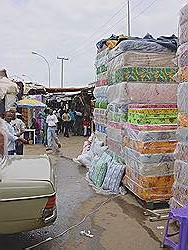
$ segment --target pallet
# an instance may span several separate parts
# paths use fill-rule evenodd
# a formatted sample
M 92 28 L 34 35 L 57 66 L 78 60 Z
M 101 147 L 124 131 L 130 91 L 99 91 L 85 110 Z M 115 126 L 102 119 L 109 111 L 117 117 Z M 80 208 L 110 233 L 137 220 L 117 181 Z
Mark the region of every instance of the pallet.
M 143 200 L 139 197 L 133 192 L 126 187 L 124 185 L 125 190 L 126 188 L 127 193 L 129 193 L 134 196 L 134 197 L 137 201 L 143 208 L 152 210 L 159 209 L 169 208 L 169 199 L 165 200 L 161 200 L 147 201 Z

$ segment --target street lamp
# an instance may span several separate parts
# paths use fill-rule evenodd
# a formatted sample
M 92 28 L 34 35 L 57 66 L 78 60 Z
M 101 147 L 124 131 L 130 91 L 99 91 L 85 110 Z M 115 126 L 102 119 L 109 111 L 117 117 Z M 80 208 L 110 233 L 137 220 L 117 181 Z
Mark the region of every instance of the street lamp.
M 64 80 L 63 82 L 64 73 L 63 75 L 64 71 L 64 63 L 63 65 L 64 60 L 68 60 L 68 58 L 62 57 L 58 57 L 57 55 L 57 59 L 60 59 L 62 64 L 61 65 L 61 88 L 63 88 L 64 83 L 63 85 Z
M 49 89 L 50 87 L 50 65 L 46 58 L 42 55 L 36 52 L 32 52 L 34 51 L 30 52 L 35 55 L 37 55 L 44 59 L 47 64 L 48 68 L 48 77 Z

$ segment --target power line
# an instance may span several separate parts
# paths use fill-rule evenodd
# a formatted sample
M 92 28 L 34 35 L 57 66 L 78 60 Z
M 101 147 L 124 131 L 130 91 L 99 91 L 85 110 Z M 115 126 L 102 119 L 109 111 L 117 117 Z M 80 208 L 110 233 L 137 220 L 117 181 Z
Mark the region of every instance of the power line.
M 146 8 L 137 15 L 131 19 L 131 22 L 138 18 L 141 15 L 145 13 L 148 9 L 152 7 L 157 0 L 155 0 L 151 2 L 147 7 L 148 8 Z M 121 18 L 113 25 L 109 27 L 106 31 L 101 34 L 100 33 L 100 37 L 101 37 L 107 33 L 107 32 L 113 28 L 118 24 L 124 20 L 125 17 L 126 19 L 127 15 L 126 13 L 126 16 L 125 16 Z M 85 46 L 81 49 L 78 51 L 77 52 L 73 57 L 73 59 L 74 59 L 81 55 L 85 53 L 85 48 L 88 47 L 85 43 Z M 132 11 L 137 9 L 139 7 L 142 2 L 141 0 L 137 5 L 135 5 Z M 95 40 L 99 39 L 97 38 L 94 40 L 90 42 L 95 42 Z M 94 46 L 89 46 L 89 48 L 93 47 Z M 81 52 L 83 53 L 78 53 Z
M 110 23 L 110 21 L 114 18 L 121 12 L 122 12 L 122 10 L 126 7 L 127 3 L 127 2 L 117 11 L 116 12 L 116 13 L 107 20 L 104 24 L 100 26 L 96 29 L 95 30 L 92 34 L 91 33 L 90 39 L 96 35 L 97 34 L 99 30 L 104 29 L 102 28 L 106 27 L 106 25 Z M 73 51 L 72 50 L 70 55 L 69 53 L 69 57 L 72 53 L 73 55 L 79 48 L 84 46 L 89 43 L 90 43 L 90 40 L 85 44 L 80 46 L 79 46 L 75 49 Z
M 156 3 L 154 2 L 157 2 L 157 0 L 155 0 L 151 2 L 148 7 L 139 13 L 138 15 L 131 19 L 131 21 L 133 21 L 143 14 Z

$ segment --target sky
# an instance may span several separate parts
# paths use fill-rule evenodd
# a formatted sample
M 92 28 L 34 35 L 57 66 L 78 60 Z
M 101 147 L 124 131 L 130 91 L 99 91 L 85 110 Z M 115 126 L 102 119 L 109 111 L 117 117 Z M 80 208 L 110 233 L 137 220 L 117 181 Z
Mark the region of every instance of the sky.
M 44 59 L 37 55 L 30 53 L 33 51 L 45 57 L 50 66 L 51 78 L 51 87 L 60 87 L 61 77 L 61 62 L 56 56 L 69 58 L 64 63 L 64 87 L 71 87 L 86 86 L 90 83 L 94 82 L 96 78 L 94 64 L 96 53 L 96 43 L 103 38 L 107 38 L 114 34 L 118 35 L 122 34 L 127 35 L 127 0 L 69 0 L 1 0 L 0 15 L 0 69 L 6 69 L 9 77 L 27 82 L 31 81 L 42 84 L 47 87 L 49 85 L 48 66 Z M 136 36 L 143 36 L 148 32 L 156 38 L 162 35 L 170 36 L 178 33 L 178 17 L 180 9 L 188 2 L 187 0 L 130 0 L 131 12 L 131 35 Z

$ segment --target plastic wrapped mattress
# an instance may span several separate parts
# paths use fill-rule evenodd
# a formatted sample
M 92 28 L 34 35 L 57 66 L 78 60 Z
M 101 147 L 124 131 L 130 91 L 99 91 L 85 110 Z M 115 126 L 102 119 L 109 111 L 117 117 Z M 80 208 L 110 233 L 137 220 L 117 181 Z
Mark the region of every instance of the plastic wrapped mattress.
M 188 162 L 185 162 L 181 160 L 176 160 L 174 166 L 174 174 L 175 180 L 184 185 L 188 185 Z
M 188 82 L 182 82 L 184 83 L 180 83 L 178 87 L 177 100 L 178 109 L 182 112 L 184 112 L 188 114 Z
M 174 157 L 173 153 L 169 154 L 142 154 L 137 151 L 134 150 L 124 146 L 123 150 L 123 154 L 126 165 L 137 172 L 141 175 L 144 176 L 159 176 L 172 175 L 174 171 Z
M 174 77 L 173 79 L 174 76 L 177 72 L 177 68 L 165 67 L 124 67 L 115 71 L 109 72 L 108 73 L 109 85 L 118 84 L 116 83 L 125 82 L 171 82 L 175 82 Z
M 146 131 L 162 130 L 172 130 L 177 129 L 177 125 L 175 124 L 146 124 L 142 125 L 129 123 L 127 121 L 126 126 L 128 127 L 136 130 L 143 131 L 148 130 Z
M 137 196 L 141 199 L 147 201 L 163 200 L 167 200 L 171 198 L 172 196 L 172 187 L 173 186 L 169 185 L 162 187 L 155 187 L 145 188 L 140 185 L 125 174 L 124 178 L 123 179 L 123 184 Z
M 122 68 L 125 66 L 129 66 L 133 67 L 137 66 L 148 67 L 174 67 L 175 65 L 173 61 L 173 60 L 175 57 L 175 53 L 170 52 L 168 53 L 147 53 L 131 51 L 129 51 L 121 54 L 110 61 L 109 60 L 108 67 L 108 72 L 112 72 Z
M 183 44 L 180 46 L 179 47 L 177 52 L 178 60 L 178 66 L 181 68 L 187 66 L 188 66 L 188 42 L 184 44 Z
M 166 130 L 150 131 L 141 131 L 137 130 L 127 127 L 125 127 L 125 136 L 126 136 L 133 140 L 145 142 L 160 141 L 177 140 L 176 131 L 176 130 Z
M 115 86 L 113 88 L 109 87 L 107 93 L 107 97 L 109 102 L 114 101 L 112 100 L 117 100 L 117 102 L 125 104 L 135 103 L 148 104 L 172 104 L 177 103 L 177 90 L 178 84 L 174 83 L 163 83 L 147 82 L 149 83 L 141 82 L 123 82 L 125 83 L 121 83 L 121 85 Z
M 144 188 L 159 187 L 172 186 L 174 181 L 174 178 L 173 173 L 159 176 L 156 175 L 152 176 L 144 176 L 139 173 L 133 169 L 129 167 L 129 164 L 126 168 L 126 175 L 131 179 L 136 182 L 136 183 Z
M 143 154 L 157 154 L 166 153 L 170 153 L 174 152 L 177 142 L 178 141 L 168 141 L 150 142 L 142 142 L 133 140 L 128 137 L 124 137 L 124 146 L 129 147 Z
M 175 154 L 175 158 L 182 161 L 188 162 L 188 144 L 182 143 L 183 142 L 178 142 L 174 153 Z
M 169 51 L 169 49 L 155 42 L 149 42 L 148 40 L 140 39 L 136 39 L 134 40 L 125 40 L 121 42 L 114 48 L 110 50 L 108 56 L 109 60 L 110 60 L 116 57 L 125 52 L 130 51 L 146 53 L 168 53 Z
M 187 143 L 188 143 L 188 127 L 178 127 L 176 134 L 177 134 L 177 139 L 182 142 Z

